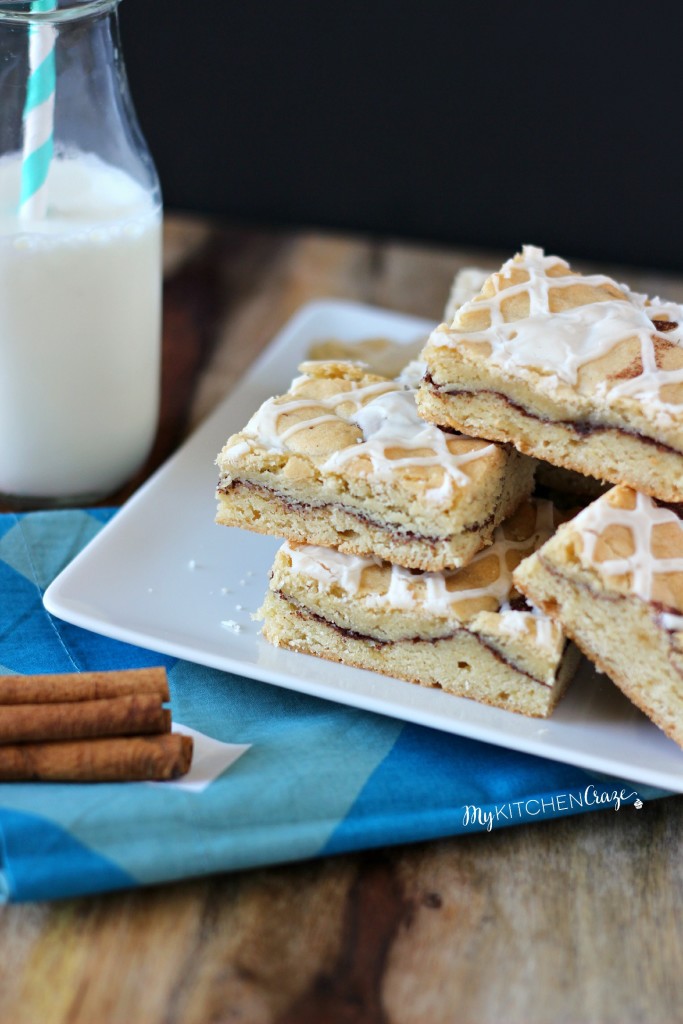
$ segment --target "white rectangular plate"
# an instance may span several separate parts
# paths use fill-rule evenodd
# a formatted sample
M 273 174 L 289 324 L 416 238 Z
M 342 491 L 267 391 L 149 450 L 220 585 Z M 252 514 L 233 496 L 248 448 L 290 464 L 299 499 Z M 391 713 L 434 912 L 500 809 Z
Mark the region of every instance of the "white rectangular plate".
M 48 588 L 43 602 L 50 613 L 83 628 L 187 660 L 442 730 L 677 792 L 683 792 L 683 752 L 636 709 L 610 681 L 585 664 L 550 721 L 534 720 L 373 673 L 274 648 L 264 641 L 250 615 L 260 607 L 279 540 L 214 525 L 215 457 L 229 435 L 242 427 L 260 403 L 270 395 L 284 391 L 312 343 L 329 337 L 349 341 L 381 336 L 408 344 L 434 327 L 429 322 L 365 306 L 337 301 L 309 303 L 287 324 L 235 390 L 185 444 L 142 488 Z

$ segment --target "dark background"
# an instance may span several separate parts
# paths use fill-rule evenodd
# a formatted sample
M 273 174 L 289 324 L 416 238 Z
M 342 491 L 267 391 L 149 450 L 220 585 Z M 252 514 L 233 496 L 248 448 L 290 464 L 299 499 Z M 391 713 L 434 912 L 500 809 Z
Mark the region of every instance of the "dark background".
M 530 241 L 566 255 L 683 270 L 683 5 L 642 0 L 537 0 L 533 2 L 338 2 L 334 0 L 153 0 L 126 0 L 120 11 L 124 49 L 136 108 L 159 170 L 167 207 L 212 213 L 243 222 L 349 229 L 454 244 L 514 249 Z

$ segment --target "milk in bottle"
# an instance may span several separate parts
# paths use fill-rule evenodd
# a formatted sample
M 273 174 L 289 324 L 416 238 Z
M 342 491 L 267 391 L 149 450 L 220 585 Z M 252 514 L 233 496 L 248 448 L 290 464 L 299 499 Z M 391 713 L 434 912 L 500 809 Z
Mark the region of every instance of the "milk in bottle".
M 160 374 L 161 247 L 161 196 L 156 171 L 133 109 L 124 67 L 118 24 L 118 0 L 0 0 L 0 506 L 24 508 L 83 504 L 108 497 L 131 478 L 151 450 L 158 417 Z
M 53 159 L 48 179 L 50 201 L 49 216 L 33 223 L 18 220 L 16 199 L 20 182 L 20 154 L 0 159 L 0 494 L 50 499 L 65 495 L 85 498 L 109 493 L 131 476 L 149 452 L 157 423 L 160 350 L 160 269 L 161 213 L 152 195 L 125 173 L 92 155 L 78 153 Z

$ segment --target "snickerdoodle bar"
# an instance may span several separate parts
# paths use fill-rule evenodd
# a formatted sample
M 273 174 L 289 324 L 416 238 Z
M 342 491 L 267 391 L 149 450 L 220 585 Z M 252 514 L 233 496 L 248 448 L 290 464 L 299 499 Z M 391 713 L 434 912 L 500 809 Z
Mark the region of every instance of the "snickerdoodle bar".
M 545 717 L 550 714 L 573 674 L 579 657 L 556 623 L 530 607 L 512 585 L 512 571 L 520 560 L 532 552 L 551 534 L 560 518 L 549 501 L 525 501 L 508 521 L 497 528 L 493 545 L 480 552 L 466 568 L 449 572 L 415 573 L 373 557 L 359 557 L 316 546 L 284 544 L 276 556 L 269 589 L 262 610 L 264 636 L 274 645 L 392 676 L 527 715 Z
M 626 483 L 643 492 L 667 501 L 683 502 L 683 307 L 655 299 L 651 301 L 604 276 L 575 274 L 566 262 L 529 245 L 487 280 L 478 296 L 458 309 L 451 325 L 443 324 L 432 333 L 423 355 L 428 370 L 418 396 L 419 413 L 431 422 L 491 440 L 513 443 L 519 450 L 553 464 L 613 483 Z
M 494 529 L 532 491 L 534 462 L 507 446 L 476 440 L 425 423 L 417 414 L 414 390 L 396 381 L 372 374 L 355 363 L 307 362 L 285 395 L 267 400 L 242 431 L 230 437 L 218 458 L 219 471 L 217 523 L 285 537 L 290 541 L 334 547 L 353 554 L 372 554 L 407 567 L 434 571 L 465 564 L 492 539 Z

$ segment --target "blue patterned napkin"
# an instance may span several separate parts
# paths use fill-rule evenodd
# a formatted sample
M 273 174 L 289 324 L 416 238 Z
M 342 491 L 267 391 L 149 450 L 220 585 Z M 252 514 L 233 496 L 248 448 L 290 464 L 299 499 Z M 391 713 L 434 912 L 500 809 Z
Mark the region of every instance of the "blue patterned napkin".
M 0 783 L 0 897 L 13 900 L 49 899 L 131 887 L 378 846 L 436 838 L 638 802 L 661 793 L 579 769 L 342 706 L 130 646 L 66 624 L 45 612 L 40 597 L 53 578 L 99 530 L 115 510 L 73 510 L 0 516 L 0 674 L 66 672 L 165 664 L 169 675 L 174 720 L 195 734 L 196 752 L 192 775 L 175 783 L 72 784 Z

